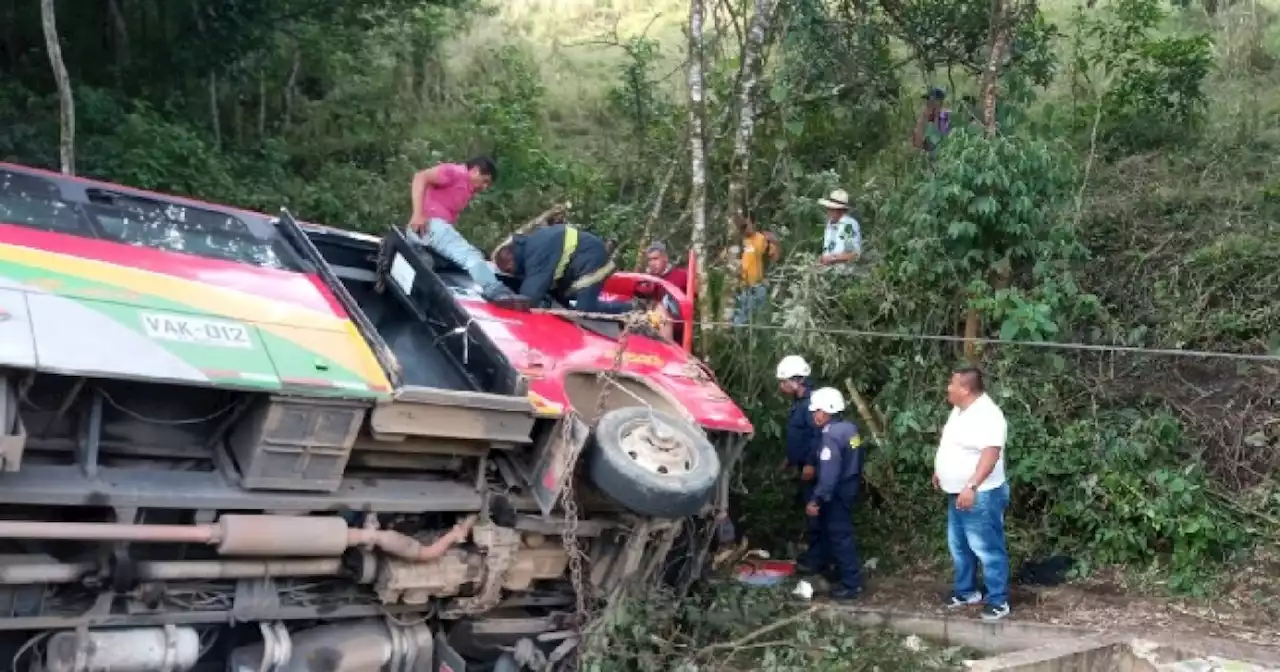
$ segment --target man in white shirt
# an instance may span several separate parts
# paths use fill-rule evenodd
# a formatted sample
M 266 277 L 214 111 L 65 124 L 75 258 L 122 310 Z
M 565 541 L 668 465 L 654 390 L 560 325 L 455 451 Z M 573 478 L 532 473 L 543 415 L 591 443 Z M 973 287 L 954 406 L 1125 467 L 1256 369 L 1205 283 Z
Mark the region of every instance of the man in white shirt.
M 860 258 L 862 251 L 862 237 L 859 221 L 849 213 L 849 196 L 844 189 L 836 189 L 826 199 L 819 199 L 818 203 L 827 209 L 827 218 L 824 230 L 823 247 L 819 260 L 819 266 L 841 272 L 847 272 L 853 263 Z
M 948 542 L 954 568 L 954 584 L 947 606 L 957 608 L 983 602 L 984 595 L 977 587 L 977 563 L 981 562 L 986 595 L 982 616 L 984 620 L 998 620 L 1008 615 L 1009 562 L 1004 531 L 1004 513 L 1009 501 L 1009 488 L 1005 478 L 1004 455 L 1007 427 L 1002 411 L 986 393 L 982 372 L 974 367 L 954 371 L 947 388 L 947 400 L 953 407 L 942 433 L 935 459 L 933 484 L 948 495 Z

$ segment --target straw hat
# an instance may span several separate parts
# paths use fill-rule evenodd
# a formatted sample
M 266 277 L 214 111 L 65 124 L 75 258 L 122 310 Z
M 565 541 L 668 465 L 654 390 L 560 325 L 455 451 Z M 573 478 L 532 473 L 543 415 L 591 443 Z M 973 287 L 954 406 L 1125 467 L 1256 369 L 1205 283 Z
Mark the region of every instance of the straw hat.
M 818 200 L 819 204 L 829 209 L 848 210 L 848 195 L 846 191 L 842 189 L 836 189 L 830 193 L 828 198 Z

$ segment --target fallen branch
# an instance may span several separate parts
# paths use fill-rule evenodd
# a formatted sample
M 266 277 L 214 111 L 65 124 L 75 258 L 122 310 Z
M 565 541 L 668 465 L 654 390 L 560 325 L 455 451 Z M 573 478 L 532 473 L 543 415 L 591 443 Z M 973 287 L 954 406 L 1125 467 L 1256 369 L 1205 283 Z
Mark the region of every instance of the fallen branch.
M 512 235 L 522 235 L 549 223 L 553 223 L 556 216 L 561 215 L 565 215 L 571 207 L 571 203 L 566 202 L 556 204 L 527 222 L 514 231 Z
M 1247 508 L 1237 502 L 1229 496 L 1212 488 L 1207 488 L 1206 491 L 1211 495 L 1218 499 L 1225 507 L 1238 514 L 1245 516 L 1252 517 L 1267 523 L 1276 528 L 1280 528 L 1280 519 L 1261 511 Z
M 1177 604 L 1168 604 L 1165 608 L 1176 613 L 1197 619 L 1221 628 L 1264 635 L 1270 635 L 1270 632 L 1237 623 L 1230 622 L 1221 618 L 1211 608 L 1208 614 L 1202 613 L 1182 606 Z
M 797 648 L 797 643 L 792 640 L 773 640 L 766 642 L 748 644 L 734 649 L 727 654 L 720 665 L 715 669 L 722 669 L 736 654 L 750 650 L 778 647 Z
M 699 650 L 695 656 L 699 657 L 715 651 L 740 649 L 759 637 L 804 620 L 821 609 L 823 605 L 813 605 L 804 611 L 782 620 L 764 626 L 732 642 L 711 644 Z
M 641 238 L 641 247 L 637 250 L 636 271 L 644 270 L 645 258 L 645 249 L 651 242 L 652 232 L 660 217 L 666 194 L 676 172 L 677 165 L 676 161 L 670 161 L 666 172 L 660 183 L 648 216 L 645 221 Z
M 845 381 L 846 388 L 858 411 L 859 415 L 866 425 L 871 434 L 872 440 L 879 444 L 881 435 L 883 437 L 883 429 L 869 405 L 859 391 L 853 380 L 848 377 Z

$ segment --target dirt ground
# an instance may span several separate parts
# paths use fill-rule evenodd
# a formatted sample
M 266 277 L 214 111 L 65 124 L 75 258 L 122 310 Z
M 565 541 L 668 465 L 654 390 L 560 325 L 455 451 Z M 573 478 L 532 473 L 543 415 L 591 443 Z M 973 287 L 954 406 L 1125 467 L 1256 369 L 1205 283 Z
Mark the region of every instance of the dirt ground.
M 1167 636 L 1222 638 L 1276 650 L 1280 655 L 1280 544 L 1258 550 L 1249 559 L 1226 566 L 1227 581 L 1218 583 L 1206 598 L 1174 597 L 1157 580 L 1141 580 L 1119 569 L 1093 572 L 1089 578 L 1051 587 L 1020 585 L 1015 581 L 1011 591 L 1012 618 L 1056 625 L 1080 627 L 1105 632 L 1157 633 Z M 915 564 L 895 562 L 890 570 L 873 557 L 865 557 L 864 570 L 866 590 L 857 602 L 858 606 L 916 614 L 947 614 L 941 603 L 950 590 L 950 567 L 921 562 Z M 818 600 L 828 588 L 823 578 L 810 578 Z M 974 606 L 959 614 L 977 618 L 980 607 Z M 893 552 L 895 558 L 911 557 L 911 552 Z M 739 546 L 741 554 L 749 547 Z
M 1015 584 L 1011 593 L 1012 618 L 1059 625 L 1084 627 L 1106 631 L 1158 631 L 1162 633 L 1228 638 L 1259 646 L 1280 648 L 1280 557 L 1258 557 L 1252 562 L 1233 567 L 1231 585 L 1212 599 L 1157 597 L 1139 594 L 1123 585 L 1118 573 L 1101 573 L 1089 579 L 1052 587 L 1029 587 Z M 890 575 L 867 571 L 867 591 L 859 601 L 861 605 L 889 610 L 920 613 L 945 613 L 940 602 L 949 589 L 949 575 L 932 569 L 904 568 Z M 978 607 L 972 607 L 972 616 L 977 617 Z

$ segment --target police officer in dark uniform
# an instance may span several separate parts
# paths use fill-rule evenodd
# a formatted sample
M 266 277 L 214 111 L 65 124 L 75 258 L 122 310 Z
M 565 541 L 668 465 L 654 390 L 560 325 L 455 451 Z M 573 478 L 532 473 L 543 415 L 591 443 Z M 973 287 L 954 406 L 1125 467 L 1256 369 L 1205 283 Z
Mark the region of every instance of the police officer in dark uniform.
M 818 428 L 814 426 L 809 405 L 813 384 L 810 378 L 811 366 L 799 355 L 788 355 L 779 362 L 776 372 L 781 392 L 792 399 L 785 434 L 786 457 L 783 466 L 783 470 L 795 470 L 797 477 L 796 504 L 801 510 L 810 501 L 815 481 L 816 465 L 814 461 L 820 438 Z M 816 547 L 820 546 L 821 529 L 816 518 L 805 516 L 808 533 L 809 551 L 797 562 L 797 572 L 803 575 L 817 573 L 823 568 L 810 562 Z
M 838 585 L 831 591 L 831 598 L 840 600 L 856 598 L 862 591 L 861 563 L 857 552 L 852 515 L 860 486 L 864 450 L 856 425 L 840 417 L 846 406 L 842 393 L 833 388 L 821 388 L 812 393 L 809 405 L 815 426 L 820 428 L 821 443 L 816 456 L 817 480 L 805 512 L 820 526 L 820 546 L 811 554 L 815 569 L 825 569 L 826 563 L 833 557 L 839 576 Z

